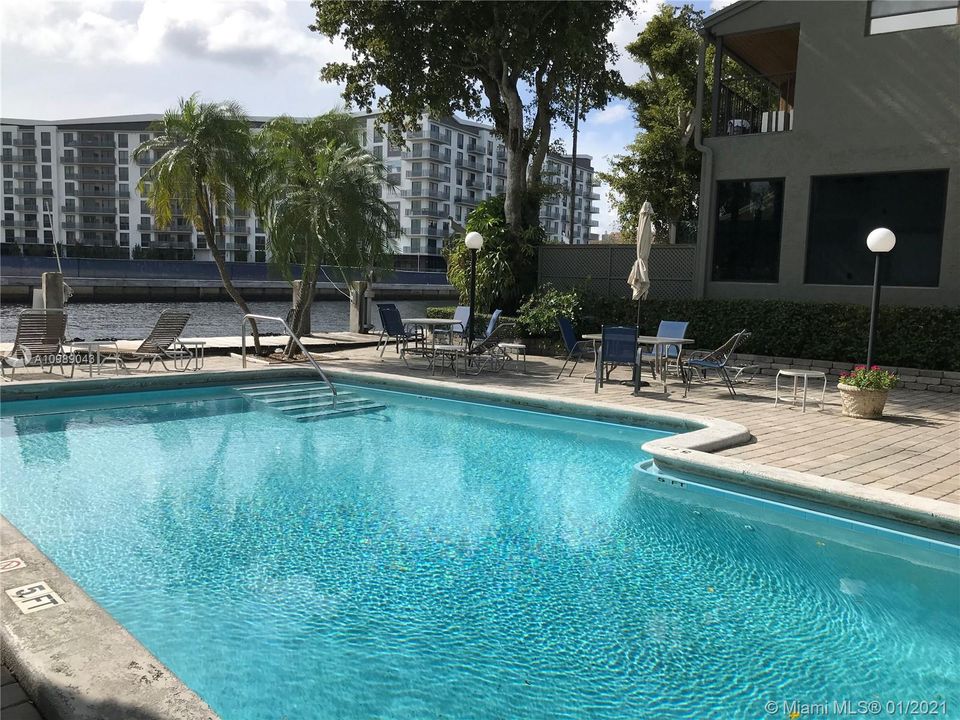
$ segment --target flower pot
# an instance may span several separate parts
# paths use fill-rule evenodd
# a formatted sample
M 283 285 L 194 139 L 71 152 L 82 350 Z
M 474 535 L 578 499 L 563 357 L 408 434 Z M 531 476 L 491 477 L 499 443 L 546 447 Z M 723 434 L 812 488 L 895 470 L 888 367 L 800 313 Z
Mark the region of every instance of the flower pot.
M 855 386 L 839 383 L 838 387 L 841 397 L 843 415 L 852 417 L 874 419 L 882 417 L 889 390 L 883 390 L 859 388 Z

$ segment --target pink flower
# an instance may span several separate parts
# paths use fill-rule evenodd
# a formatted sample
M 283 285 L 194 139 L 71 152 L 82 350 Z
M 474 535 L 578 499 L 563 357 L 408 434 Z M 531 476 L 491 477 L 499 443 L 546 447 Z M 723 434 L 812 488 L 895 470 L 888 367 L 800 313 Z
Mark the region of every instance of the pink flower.
M 881 368 L 877 365 L 872 365 L 871 368 L 871 370 L 878 370 Z
M 855 370 L 857 371 L 866 369 L 866 366 L 864 365 L 856 365 L 854 369 Z

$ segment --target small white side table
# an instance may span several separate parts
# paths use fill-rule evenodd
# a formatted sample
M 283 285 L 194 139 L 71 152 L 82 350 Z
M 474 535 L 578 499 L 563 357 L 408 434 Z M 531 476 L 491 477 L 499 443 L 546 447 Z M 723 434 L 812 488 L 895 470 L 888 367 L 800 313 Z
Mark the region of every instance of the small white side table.
M 775 379 L 775 394 L 776 392 L 775 407 L 782 398 L 785 402 L 788 399 L 780 397 L 779 382 L 781 376 L 793 378 L 793 386 L 791 404 L 795 407 L 798 390 L 798 382 L 802 377 L 803 383 L 801 406 L 801 411 L 805 413 L 805 405 L 807 396 L 808 384 L 809 379 L 816 379 L 824 381 L 818 408 L 822 411 L 824 407 L 824 403 L 826 383 L 826 377 L 825 373 L 821 371 L 803 370 L 779 370 Z
M 508 360 L 513 362 L 515 368 L 519 364 L 522 356 L 522 373 L 526 374 L 526 348 L 524 344 L 520 343 L 499 343 L 498 347 L 506 353 Z
M 203 369 L 205 361 L 205 341 L 187 340 L 177 340 L 174 344 L 174 350 L 178 353 L 173 356 L 174 368 L 178 370 L 191 370 L 190 365 L 192 360 L 195 367 L 191 368 L 195 371 Z M 185 363 L 182 368 L 178 367 L 178 360 Z M 182 357 L 185 353 L 186 358 Z

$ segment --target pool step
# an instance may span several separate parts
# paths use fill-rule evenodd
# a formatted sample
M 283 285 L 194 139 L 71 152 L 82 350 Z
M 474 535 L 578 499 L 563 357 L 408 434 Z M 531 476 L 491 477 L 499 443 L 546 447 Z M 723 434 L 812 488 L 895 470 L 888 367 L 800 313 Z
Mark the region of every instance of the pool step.
M 298 422 L 305 422 L 350 414 L 380 410 L 386 406 L 347 390 L 337 391 L 335 402 L 333 394 L 326 383 L 313 381 L 302 381 L 267 385 L 234 387 L 235 391 L 250 402 L 283 415 Z

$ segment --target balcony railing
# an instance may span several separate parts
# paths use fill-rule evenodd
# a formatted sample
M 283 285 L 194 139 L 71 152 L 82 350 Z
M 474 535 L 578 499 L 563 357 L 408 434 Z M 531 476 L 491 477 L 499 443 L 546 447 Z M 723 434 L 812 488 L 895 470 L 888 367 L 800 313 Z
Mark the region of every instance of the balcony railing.
M 472 205 L 476 205 L 481 202 L 481 198 L 470 197 L 464 194 L 457 194 L 454 198 L 454 202 L 460 204 Z
M 449 182 L 450 178 L 450 174 L 448 169 L 439 170 L 432 168 L 422 168 L 419 170 L 409 170 L 405 173 L 407 178 L 426 178 L 435 179 L 441 181 Z
M 401 153 L 404 159 L 431 159 L 442 162 L 449 162 L 451 155 L 449 148 L 443 151 L 433 148 L 424 148 L 420 150 L 413 150 Z
M 53 189 L 33 188 L 19 188 L 14 190 L 14 193 L 19 196 L 37 196 L 35 197 L 53 196 Z
M 737 135 L 789 131 L 793 125 L 793 113 L 792 100 L 794 96 L 795 72 L 782 75 L 727 78 L 719 83 L 719 99 L 718 114 L 714 135 Z
M 449 216 L 449 208 L 445 207 L 443 208 L 410 208 L 405 211 L 405 216 L 410 217 L 426 217 L 445 218 Z
M 496 152 L 496 159 L 500 161 L 506 161 L 506 152 L 505 148 L 499 148 Z
M 84 148 L 115 148 L 116 144 L 114 138 L 88 137 L 84 137 L 71 140 L 64 143 L 65 147 Z
M 467 188 L 483 190 L 485 186 L 482 180 L 478 179 L 468 179 L 464 184 Z
M 115 215 L 117 211 L 116 206 L 102 205 L 85 205 L 81 204 L 79 207 L 69 210 L 65 210 L 65 212 L 71 212 L 83 214 L 101 214 Z
M 116 174 L 112 172 L 106 173 L 98 173 L 87 170 L 81 170 L 80 172 L 72 171 L 66 171 L 64 176 L 66 180 L 110 183 L 114 183 L 118 180 Z
M 81 154 L 73 160 L 62 160 L 62 162 L 69 164 L 86 164 L 109 165 L 116 165 L 116 159 L 113 154 L 105 155 L 101 154 L 89 155 L 83 155 Z
M 455 163 L 456 167 L 463 168 L 478 172 L 484 172 L 484 167 L 483 163 L 466 159 L 457 159 Z
M 36 171 L 32 172 L 14 172 L 14 179 L 23 180 L 40 180 L 41 178 L 37 176 Z
M 446 144 L 450 144 L 452 136 L 451 131 L 416 130 L 407 133 L 407 139 L 423 139 L 436 141 Z
M 31 220 L 16 219 L 12 221 L 3 220 L 3 227 L 8 227 L 32 229 L 39 229 L 39 221 Z
M 14 204 L 14 210 L 18 212 L 31 213 L 36 213 L 40 212 L 40 208 L 34 204 Z
M 36 147 L 37 144 L 35 136 L 34 138 L 20 138 L 12 140 L 15 147 Z
M 432 189 L 424 188 L 419 190 L 411 189 L 406 189 L 401 191 L 401 197 L 414 198 L 429 198 L 441 200 L 445 200 L 449 199 L 450 195 L 449 189 L 434 190 Z
M 470 153 L 479 154 L 486 154 L 486 147 L 484 143 L 478 142 L 468 142 L 466 145 L 466 151 Z
M 37 162 L 37 157 L 35 155 L 25 155 L 21 153 L 11 153 L 9 154 L 3 154 L 0 159 L 4 163 L 26 163 L 33 164 Z
M 78 197 L 105 197 L 128 198 L 130 194 L 129 191 L 113 189 L 85 189 L 81 187 L 75 190 L 74 195 Z
M 117 224 L 98 222 L 87 222 L 65 221 L 60 224 L 62 228 L 70 230 L 97 230 L 115 232 L 119 229 L 126 229 L 124 228 L 118 228 Z
M 421 228 L 418 230 L 413 230 L 408 227 L 404 227 L 402 230 L 405 235 L 412 237 L 426 237 L 436 239 L 442 239 L 447 236 L 445 232 L 438 228 Z

